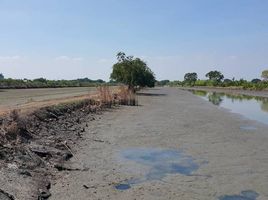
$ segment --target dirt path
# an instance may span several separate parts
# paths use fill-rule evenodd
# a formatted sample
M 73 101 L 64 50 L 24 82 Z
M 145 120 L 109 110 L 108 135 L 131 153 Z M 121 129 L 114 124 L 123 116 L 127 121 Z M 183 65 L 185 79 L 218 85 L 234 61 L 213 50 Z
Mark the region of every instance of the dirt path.
M 174 88 L 165 88 L 143 91 L 146 93 L 139 97 L 139 107 L 128 107 L 105 113 L 102 118 L 91 122 L 84 135 L 84 140 L 73 150 L 76 156 L 70 160 L 74 168 L 82 169 L 77 171 L 60 171 L 58 182 L 52 184 L 51 191 L 52 195 L 50 199 L 54 200 L 79 199 L 102 200 L 106 199 L 123 200 L 132 200 L 136 199 L 153 200 L 159 199 L 163 200 L 172 199 L 188 200 L 192 199 L 205 200 L 215 199 L 225 200 L 234 199 L 261 200 L 268 199 L 268 135 L 266 126 L 253 121 L 242 119 L 238 116 L 211 104 L 185 91 Z M 243 130 L 240 126 L 253 126 L 257 129 Z M 122 186 L 122 190 L 117 190 L 115 186 Z

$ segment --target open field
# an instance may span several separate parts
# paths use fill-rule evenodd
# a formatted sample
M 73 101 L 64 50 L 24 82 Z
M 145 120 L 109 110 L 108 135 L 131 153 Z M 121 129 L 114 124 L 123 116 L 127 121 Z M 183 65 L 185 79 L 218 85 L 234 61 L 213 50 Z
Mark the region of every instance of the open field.
M 190 93 L 176 88 L 163 88 L 143 91 L 139 98 L 140 107 L 128 107 L 104 114 L 102 118 L 91 122 L 86 129 L 81 142 L 74 147 L 75 157 L 71 159 L 69 164 L 74 167 L 79 166 L 89 170 L 81 171 L 62 171 L 59 179 L 52 184 L 51 191 L 52 195 L 50 199 L 54 200 L 69 199 L 90 199 L 94 200 L 101 199 L 132 200 L 136 199 L 153 200 L 179 199 L 183 200 L 196 199 L 200 200 L 255 199 L 261 200 L 268 199 L 268 143 L 267 126 L 241 117 L 226 110 L 213 105 Z M 256 127 L 246 130 L 240 127 Z
M 60 102 L 66 100 L 76 97 L 76 98 L 86 96 L 95 92 L 96 92 L 96 88 L 94 87 L 74 87 L 72 88 L 62 88 L 28 89 L 10 89 L 0 90 L 0 114 L 4 112 L 16 109 L 31 108 L 40 106 L 49 104 L 48 105 L 52 104 L 56 102 Z

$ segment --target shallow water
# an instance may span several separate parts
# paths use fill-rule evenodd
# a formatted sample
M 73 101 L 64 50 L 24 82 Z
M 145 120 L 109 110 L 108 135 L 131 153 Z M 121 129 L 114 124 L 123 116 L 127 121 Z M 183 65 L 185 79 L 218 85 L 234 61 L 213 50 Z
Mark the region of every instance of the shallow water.
M 238 195 L 226 195 L 219 197 L 219 200 L 256 200 L 259 195 L 257 192 L 250 190 L 245 190 L 247 191 L 243 191 Z
M 131 188 L 132 187 L 128 184 L 119 184 L 114 187 L 118 190 L 126 190 Z
M 190 175 L 200 167 L 194 160 L 191 156 L 186 155 L 182 152 L 177 150 L 171 149 L 146 148 L 145 148 L 135 148 L 131 149 L 126 149 L 120 152 L 121 163 L 125 164 L 126 168 L 132 168 L 131 170 L 138 174 L 142 174 L 142 177 L 134 178 L 126 182 L 121 184 L 127 185 L 131 185 L 141 183 L 146 181 L 161 180 L 168 175 L 175 174 Z
M 242 130 L 249 131 L 253 131 L 257 130 L 257 128 L 253 126 L 241 126 L 240 129 Z
M 202 91 L 194 90 L 189 90 L 194 94 L 200 96 L 204 99 L 214 104 L 215 105 L 223 107 L 229 109 L 231 112 L 240 114 L 245 117 L 254 120 L 267 124 L 268 124 L 268 98 L 251 96 L 247 95 L 233 95 L 225 93 L 211 92 Z

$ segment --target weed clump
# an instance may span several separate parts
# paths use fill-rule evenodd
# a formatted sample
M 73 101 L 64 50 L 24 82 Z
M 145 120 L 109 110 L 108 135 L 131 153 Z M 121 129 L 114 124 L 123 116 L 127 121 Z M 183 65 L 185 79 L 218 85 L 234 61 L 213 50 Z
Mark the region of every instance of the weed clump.
M 125 86 L 121 86 L 118 88 L 112 91 L 111 91 L 110 87 L 106 86 L 100 86 L 98 89 L 98 99 L 101 105 L 102 106 L 106 107 L 110 107 L 113 105 L 124 105 L 133 106 L 137 105 L 138 102 L 137 102 L 135 93 L 127 87 Z

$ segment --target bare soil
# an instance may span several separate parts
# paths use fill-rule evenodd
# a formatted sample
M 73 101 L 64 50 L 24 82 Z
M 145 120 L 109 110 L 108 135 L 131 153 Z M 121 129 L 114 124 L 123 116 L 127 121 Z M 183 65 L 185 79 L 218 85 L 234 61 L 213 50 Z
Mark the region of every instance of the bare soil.
M 163 88 L 159 89 L 146 90 L 139 97 L 139 107 L 128 107 L 104 114 L 102 118 L 93 122 L 87 127 L 83 136 L 83 141 L 74 147 L 75 157 L 68 161 L 71 166 L 84 166 L 88 171 L 61 171 L 59 179 L 53 182 L 51 189 L 51 200 L 82 199 L 103 200 L 107 199 L 122 200 L 132 200 L 136 199 L 153 200 L 179 199 L 183 200 L 196 199 L 200 200 L 221 199 L 226 195 L 227 198 L 237 197 L 241 194 L 254 194 L 259 199 L 268 199 L 268 141 L 267 126 L 250 120 L 244 119 L 237 115 L 215 106 L 185 91 L 174 88 Z M 185 154 L 192 157 L 199 167 L 196 171 L 190 174 L 170 173 L 158 180 L 154 179 L 137 183 L 125 190 L 119 190 L 115 187 L 122 183 L 128 183 L 129 180 L 141 179 L 148 168 L 131 161 L 122 161 L 121 153 L 133 149 L 140 149 L 149 148 L 180 150 Z M 240 126 L 255 126 L 255 130 L 242 130 Z
M 80 97 L 82 98 L 96 92 L 96 87 L 72 87 L 70 88 L 52 88 L 30 89 L 0 89 L 0 114 L 7 112 L 14 109 L 22 109 L 37 108 L 41 106 L 53 105 L 53 104 L 67 100 L 71 100 L 69 99 L 75 97 L 77 98 Z
M 64 200 L 68 199 L 117 200 L 132 200 L 136 199 L 153 200 L 179 199 L 183 200 L 196 199 L 200 200 L 219 199 L 225 196 L 229 198 L 237 197 L 241 194 L 257 194 L 257 200 L 263 200 L 268 199 L 268 139 L 267 126 L 260 123 L 242 118 L 238 115 L 229 112 L 201 99 L 186 91 L 175 88 L 157 88 L 142 91 L 138 97 L 139 106 L 110 109 L 100 115 L 82 109 L 56 116 L 50 114 L 49 120 L 33 122 L 34 128 L 30 131 L 34 137 L 27 144 L 27 137 L 24 143 L 29 151 L 19 155 L 20 150 L 7 145 L 1 150 L 3 163 L 0 170 L 0 195 L 7 199 L 41 199 Z M 198 167 L 192 173 L 167 173 L 159 179 L 143 179 L 148 169 L 147 167 L 133 161 L 122 160 L 122 154 L 130 149 L 152 149 L 177 150 L 190 157 Z M 125 190 L 115 189 L 119 184 L 126 183 L 130 180 L 146 180 L 137 182 Z M 251 130 L 240 129 L 244 126 L 256 127 Z M 147 163 L 151 160 L 145 157 Z

